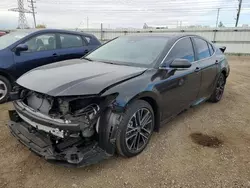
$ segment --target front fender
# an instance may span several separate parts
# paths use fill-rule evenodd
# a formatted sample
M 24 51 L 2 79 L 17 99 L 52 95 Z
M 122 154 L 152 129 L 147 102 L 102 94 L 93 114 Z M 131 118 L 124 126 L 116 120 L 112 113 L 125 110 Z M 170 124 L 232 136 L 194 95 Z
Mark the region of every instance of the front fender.
M 156 71 L 152 70 L 132 79 L 126 81 L 121 83 L 120 84 L 113 87 L 103 93 L 102 96 L 107 96 L 114 93 L 117 93 L 118 95 L 115 100 L 113 104 L 113 106 L 117 111 L 121 111 L 125 110 L 128 105 L 129 104 L 133 101 L 137 99 L 140 99 L 146 97 L 152 98 L 157 104 L 158 107 L 161 108 L 162 101 L 162 97 L 157 89 L 155 89 L 155 84 L 152 80 L 152 76 L 155 72 Z

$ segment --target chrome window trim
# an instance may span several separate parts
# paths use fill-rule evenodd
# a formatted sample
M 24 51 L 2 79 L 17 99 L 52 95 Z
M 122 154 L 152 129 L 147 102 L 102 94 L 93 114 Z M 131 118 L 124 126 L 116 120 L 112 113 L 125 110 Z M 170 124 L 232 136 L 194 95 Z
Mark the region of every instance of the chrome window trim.
M 167 58 L 169 54 L 175 46 L 179 41 L 186 38 L 190 38 L 191 41 L 191 38 L 197 38 L 201 39 L 210 44 L 211 44 L 214 50 L 214 52 L 211 56 L 204 58 L 203 59 L 191 62 L 192 64 L 197 62 L 205 60 L 209 58 L 212 58 L 215 54 L 215 49 L 214 45 L 210 42 L 201 38 L 198 36 L 186 36 L 179 38 L 172 46 L 169 50 L 165 57 L 163 59 L 159 66 L 160 67 L 166 59 Z M 192 44 L 192 41 L 191 42 Z M 209 46 L 208 47 L 209 49 Z

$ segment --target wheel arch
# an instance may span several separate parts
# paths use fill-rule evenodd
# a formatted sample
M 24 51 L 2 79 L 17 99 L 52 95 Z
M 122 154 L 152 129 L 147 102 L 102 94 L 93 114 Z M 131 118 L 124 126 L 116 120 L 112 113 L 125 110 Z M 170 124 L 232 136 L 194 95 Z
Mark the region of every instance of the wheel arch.
M 227 76 L 227 72 L 225 68 L 224 69 L 223 68 L 221 72 L 226 78 Z
M 147 91 L 149 92 L 144 92 L 137 95 L 130 99 L 127 104 L 126 107 L 128 106 L 136 100 L 143 100 L 150 104 L 154 112 L 155 121 L 155 125 L 154 130 L 158 132 L 160 127 L 161 115 L 161 108 L 159 98 L 156 93 L 152 92 Z
M 130 104 L 137 100 L 143 100 L 149 103 L 153 109 L 154 110 L 155 120 L 155 125 L 154 129 L 155 131 L 159 131 L 161 115 L 160 99 L 156 92 L 150 91 L 145 91 L 143 92 L 133 96 L 128 96 L 118 95 L 116 99 L 111 106 L 111 108 L 107 108 L 102 116 L 100 116 L 100 121 L 98 128 L 99 142 L 99 146 L 107 152 L 107 153 L 112 154 L 115 152 L 115 144 L 114 142 L 119 131 L 120 131 L 119 126 L 119 124 L 122 120 L 122 114 Z
M 12 84 L 15 82 L 15 78 L 9 74 L 9 73 L 2 69 L 0 69 L 0 75 L 3 76 L 10 81 L 11 85 Z

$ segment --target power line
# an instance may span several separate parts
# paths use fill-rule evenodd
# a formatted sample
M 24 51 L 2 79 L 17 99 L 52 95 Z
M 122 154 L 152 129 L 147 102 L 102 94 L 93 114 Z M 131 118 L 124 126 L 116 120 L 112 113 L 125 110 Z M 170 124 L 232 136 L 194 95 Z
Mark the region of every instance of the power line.
M 56 11 L 78 11 L 82 12 L 82 11 L 86 12 L 90 12 L 97 11 L 100 13 L 112 12 L 125 13 L 130 13 L 134 12 L 139 13 L 148 13 L 152 12 L 157 13 L 162 12 L 167 13 L 167 11 L 179 11 L 175 13 L 178 13 L 182 12 L 193 13 L 207 13 L 203 11 L 205 10 L 210 11 L 216 11 L 219 9 L 217 8 L 206 8 L 197 10 L 193 9 L 194 10 L 178 9 L 158 9 L 147 9 L 143 10 L 127 9 L 123 9 L 119 10 L 111 9 L 113 10 L 108 9 L 104 10 L 106 9 L 85 9 L 69 8 L 59 9 Z M 220 11 L 229 11 L 227 12 L 233 11 L 234 13 L 235 9 L 236 8 L 232 7 L 226 9 L 220 8 Z M 43 11 L 45 12 L 49 12 L 52 10 L 47 9 Z M 244 10 L 250 10 L 250 8 L 244 8 Z

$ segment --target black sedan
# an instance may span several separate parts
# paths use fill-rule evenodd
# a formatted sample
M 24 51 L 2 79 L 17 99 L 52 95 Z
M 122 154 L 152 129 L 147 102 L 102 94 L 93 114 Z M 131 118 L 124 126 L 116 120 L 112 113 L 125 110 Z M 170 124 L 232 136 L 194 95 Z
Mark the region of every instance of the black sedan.
M 112 155 L 116 152 L 125 157 L 133 157 L 143 151 L 147 145 L 153 132 L 159 130 L 161 125 L 188 108 L 206 101 L 217 102 L 221 100 L 227 78 L 229 74 L 229 66 L 223 52 L 226 48 L 220 49 L 202 37 L 191 35 L 150 35 L 146 36 L 126 36 L 112 40 L 81 59 L 75 60 L 70 60 L 41 67 L 27 73 L 17 80 L 18 86 L 11 95 L 14 104 L 15 110 L 9 112 L 10 120 L 9 126 L 12 134 L 19 140 L 37 154 L 54 163 L 75 166 L 84 166 L 95 163 Z

